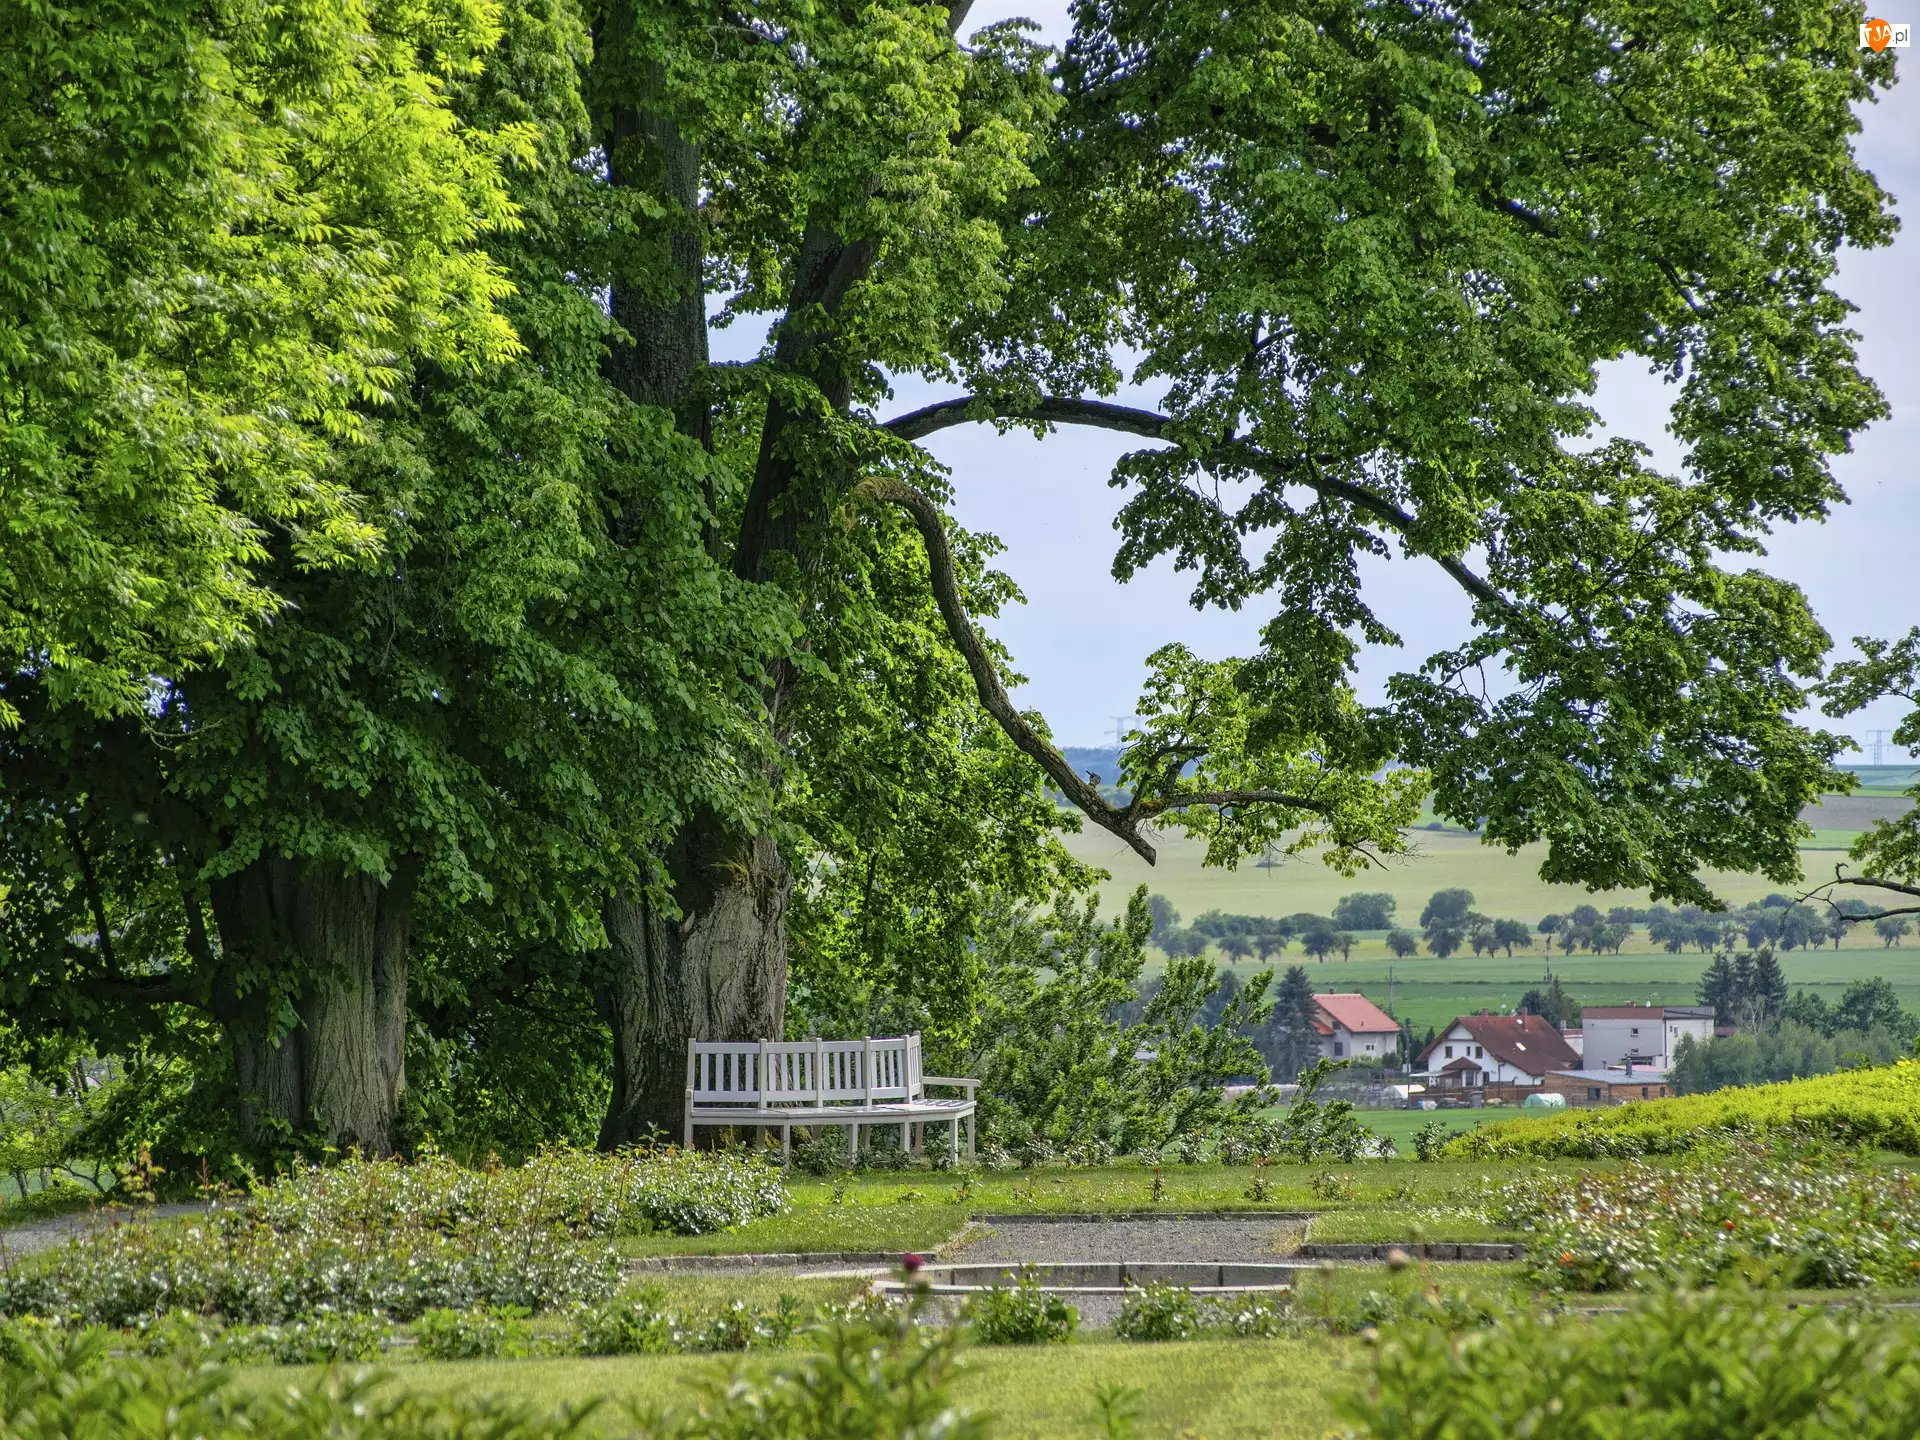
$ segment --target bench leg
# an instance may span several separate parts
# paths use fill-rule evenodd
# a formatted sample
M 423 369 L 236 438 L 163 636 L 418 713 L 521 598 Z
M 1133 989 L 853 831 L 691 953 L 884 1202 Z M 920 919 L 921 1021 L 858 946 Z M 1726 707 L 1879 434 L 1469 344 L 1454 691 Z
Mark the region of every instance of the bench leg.
M 915 1149 L 912 1144 L 912 1133 L 913 1127 L 911 1122 L 903 1121 L 900 1126 L 901 1132 L 900 1141 L 902 1153 L 913 1153 Z
M 849 1160 L 851 1166 L 857 1166 L 861 1143 L 862 1126 L 856 1123 L 849 1126 L 850 1136 L 850 1145 Z
M 970 1160 L 976 1157 L 976 1134 L 977 1122 L 975 1114 L 971 1112 L 967 1116 L 967 1153 Z
M 950 1131 L 948 1153 L 950 1165 L 957 1167 L 960 1160 L 959 1148 L 960 1142 L 960 1122 L 957 1116 L 948 1121 Z
M 791 1164 L 791 1133 L 792 1127 L 784 1124 L 781 1128 L 782 1162 L 784 1166 Z

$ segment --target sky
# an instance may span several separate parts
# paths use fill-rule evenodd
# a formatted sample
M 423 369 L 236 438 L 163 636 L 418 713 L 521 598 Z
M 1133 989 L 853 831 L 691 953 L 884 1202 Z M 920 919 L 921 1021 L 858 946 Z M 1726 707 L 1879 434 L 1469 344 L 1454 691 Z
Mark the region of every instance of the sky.
M 1061 745 L 1109 745 L 1139 692 L 1148 653 L 1177 639 L 1208 659 L 1251 653 L 1271 609 L 1196 612 L 1188 600 L 1192 580 L 1163 559 L 1122 586 L 1111 575 L 1119 494 L 1106 486 L 1111 463 L 1139 441 L 1071 426 L 1041 440 L 973 425 L 949 429 L 923 442 L 952 472 L 954 515 L 969 530 L 991 532 L 1006 546 L 996 564 L 1019 584 L 1026 601 L 982 625 L 1006 644 L 1026 681 L 1015 702 L 1043 713 Z M 1920 203 L 1920 166 L 1920 84 L 1908 81 L 1863 110 L 1856 151 L 1910 221 L 1891 247 L 1843 255 L 1837 288 L 1856 304 L 1862 365 L 1884 391 L 1893 414 L 1856 439 L 1854 453 L 1835 457 L 1834 468 L 1851 500 L 1823 524 L 1789 528 L 1775 535 L 1759 565 L 1802 586 L 1843 656 L 1853 635 L 1896 636 L 1920 620 L 1914 577 L 1920 566 L 1920 487 L 1911 482 L 1907 458 L 1920 450 Z M 1464 596 L 1429 561 L 1374 561 L 1364 570 L 1368 600 L 1405 646 L 1363 654 L 1359 682 L 1363 700 L 1380 700 L 1386 677 L 1465 637 L 1471 612 Z M 1678 471 L 1680 451 L 1665 431 L 1669 391 L 1637 361 L 1608 366 L 1593 403 L 1611 432 L 1647 443 L 1663 470 Z M 965 30 L 1019 15 L 1032 18 L 1056 44 L 1068 33 L 1066 0 L 975 0 Z M 1898 722 L 1904 703 L 1885 701 L 1842 721 L 1805 718 L 1861 740 Z M 886 414 L 900 413 L 954 392 L 902 381 Z M 1134 403 L 1154 403 L 1152 392 L 1136 392 Z M 1889 763 L 1905 757 L 1888 746 Z

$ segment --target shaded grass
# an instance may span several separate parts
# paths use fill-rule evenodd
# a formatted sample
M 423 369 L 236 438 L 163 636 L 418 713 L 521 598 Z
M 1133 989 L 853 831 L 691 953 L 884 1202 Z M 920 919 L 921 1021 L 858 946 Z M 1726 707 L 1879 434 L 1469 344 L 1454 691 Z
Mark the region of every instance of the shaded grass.
M 107 1197 L 74 1187 L 62 1186 L 44 1190 L 32 1190 L 23 1196 L 9 1183 L 15 1193 L 0 1199 L 0 1229 L 87 1210 L 90 1206 L 103 1203 Z
M 1148 1345 L 1109 1341 L 1029 1348 L 971 1349 L 953 1392 L 958 1404 L 993 1415 L 995 1440 L 1096 1435 L 1093 1392 L 1100 1385 L 1122 1385 L 1138 1391 L 1136 1433 L 1141 1436 L 1274 1437 L 1278 1440 L 1318 1440 L 1334 1422 L 1329 1398 L 1351 1348 L 1350 1341 L 1303 1339 L 1193 1341 Z M 603 1395 L 608 1401 L 584 1428 L 587 1434 L 622 1434 L 627 1428 L 625 1406 L 655 1411 L 694 1402 L 699 1384 L 736 1370 L 751 1374 L 794 1359 L 792 1352 L 779 1356 L 751 1356 L 729 1362 L 699 1355 L 421 1363 L 394 1368 L 386 1384 L 426 1393 L 489 1393 L 547 1411 Z M 317 1379 L 321 1371 L 313 1367 L 252 1367 L 235 1373 L 241 1386 L 262 1391 Z

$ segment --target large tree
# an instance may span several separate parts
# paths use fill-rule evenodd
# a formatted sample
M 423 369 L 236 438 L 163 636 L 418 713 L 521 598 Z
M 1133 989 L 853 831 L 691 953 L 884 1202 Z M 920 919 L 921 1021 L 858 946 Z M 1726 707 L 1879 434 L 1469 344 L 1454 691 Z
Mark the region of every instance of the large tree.
M 512 207 L 483 259 L 503 283 L 497 303 L 517 338 L 513 353 L 478 369 L 423 361 L 331 463 L 380 541 L 358 565 L 312 568 L 291 541 L 265 547 L 251 578 L 275 599 L 275 621 L 212 665 L 151 676 L 140 714 L 101 719 L 66 701 L 53 675 L 23 672 L 12 685 L 24 724 L 0 740 L 9 880 L 24 903 L 7 906 L 5 984 L 9 1013 L 28 1034 L 80 1033 L 105 1049 L 165 1044 L 183 1009 L 217 1025 L 228 1063 L 201 1086 L 237 1100 L 241 1137 L 258 1153 L 285 1141 L 393 1147 L 420 956 L 430 1001 L 457 999 L 475 932 L 487 934 L 483 980 L 518 946 L 558 971 L 599 941 L 599 897 L 615 884 L 660 885 L 659 848 L 696 806 L 744 824 L 767 811 L 758 693 L 762 657 L 781 653 L 792 619 L 776 591 L 750 592 L 714 565 L 704 543 L 709 459 L 660 414 L 624 400 L 601 376 L 609 323 L 597 298 L 614 244 L 646 223 L 575 163 L 591 144 L 578 84 L 588 36 L 570 7 L 533 1 L 506 8 L 485 36 L 486 67 L 447 66 L 445 120 L 507 154 L 502 203 Z
M 1393 847 L 1429 781 L 1439 810 L 1507 846 L 1547 841 L 1546 876 L 1709 902 L 1702 866 L 1794 874 L 1799 807 L 1831 780 L 1835 741 L 1791 722 L 1827 642 L 1795 588 L 1742 565 L 1771 525 L 1819 516 L 1840 495 L 1826 460 L 1885 407 L 1858 369 L 1831 273 L 1841 244 L 1883 244 L 1894 226 L 1885 197 L 1852 157 L 1853 107 L 1891 79 L 1891 62 L 1858 47 L 1851 16 L 1814 3 L 1716 8 L 1537 3 L 1255 5 L 1222 27 L 1217 5 L 1085 0 L 1057 56 L 998 26 L 961 43 L 966 5 L 633 3 L 602 16 L 594 91 L 611 184 L 646 192 L 668 218 L 676 286 L 614 289 L 613 312 L 631 340 L 613 371 L 634 398 L 665 407 L 739 477 L 743 495 L 714 536 L 737 577 L 791 594 L 821 645 L 904 518 L 926 544 L 928 584 L 986 711 L 1071 803 L 1151 860 L 1154 824 L 1184 824 L 1228 864 L 1279 839 L 1351 866 Z M 1011 703 L 955 579 L 944 474 L 918 444 L 949 425 L 1100 426 L 1144 441 L 1118 464 L 1121 578 L 1161 554 L 1196 572 L 1195 603 L 1271 608 L 1259 654 L 1227 664 L 1157 653 L 1111 805 Z M 684 1036 L 774 1034 L 780 1025 L 792 859 L 776 831 L 696 818 L 673 844 L 671 901 L 609 908 L 616 948 L 633 959 L 612 1140 L 675 1113 Z M 1394 680 L 1388 706 L 1363 708 L 1350 685 L 1358 644 L 1394 638 L 1360 595 L 1359 557 L 1394 554 L 1438 564 L 1474 602 L 1474 637 Z M 1596 367 L 1632 355 L 1674 376 L 1683 474 L 1660 475 L 1633 442 L 1591 443 Z M 770 731 L 799 770 L 833 721 L 804 707 L 815 670 L 781 662 L 765 699 Z M 771 317 L 768 343 L 748 364 L 707 365 L 707 326 Z M 890 373 L 952 381 L 954 398 L 882 422 Z M 1161 408 L 1111 403 L 1124 353 Z
M 298 528 L 248 563 L 284 617 L 257 646 L 196 678 L 130 651 L 113 673 L 164 681 L 111 730 L 73 722 L 32 662 L 18 685 L 35 711 L 10 757 L 30 883 L 59 902 L 8 959 L 14 1008 L 107 1033 L 158 991 L 213 1008 L 260 1120 L 382 1143 L 397 1095 L 395 961 L 429 912 L 442 1019 L 469 994 L 592 993 L 608 1028 L 607 1144 L 678 1117 L 685 1039 L 779 1035 L 796 938 L 810 1019 L 853 1024 L 902 990 L 935 1014 L 961 1011 L 976 886 L 1039 886 L 1049 865 L 1038 780 L 1151 861 L 1159 825 L 1201 834 L 1214 861 L 1317 847 L 1349 872 L 1398 847 L 1423 798 L 1503 846 L 1545 840 L 1547 876 L 1709 903 L 1704 866 L 1794 875 L 1799 807 L 1833 779 L 1834 740 L 1791 723 L 1827 643 L 1795 589 L 1744 566 L 1770 525 L 1819 516 L 1840 495 L 1826 460 L 1882 410 L 1830 286 L 1837 249 L 1891 234 L 1887 199 L 1852 159 L 1853 109 L 1893 74 L 1832 8 L 1538 3 L 1252 5 L 1083 0 L 1057 54 L 1004 25 L 963 38 L 967 8 L 902 1 L 514 0 L 489 67 L 446 84 L 498 150 L 525 229 L 488 240 L 527 354 L 473 376 L 423 352 L 361 448 L 328 445 L 329 470 L 389 535 L 376 561 L 316 574 Z M 1157 651 L 1110 802 L 1009 699 L 1010 666 L 973 625 L 1009 595 L 944 509 L 955 484 L 921 442 L 972 423 L 1121 431 L 1118 579 L 1162 555 L 1196 573 L 1195 603 L 1268 610 L 1259 652 L 1227 663 Z M 1351 684 L 1358 646 L 1395 638 L 1360 593 L 1364 555 L 1434 563 L 1473 601 L 1473 637 L 1394 679 L 1385 706 L 1362 706 Z M 1675 377 L 1682 474 L 1658 474 L 1631 442 L 1591 443 L 1597 367 L 1633 355 Z M 767 342 L 746 364 L 710 364 L 709 329 L 766 323 Z M 952 398 L 886 419 L 892 375 L 949 383 Z M 1125 378 L 1161 394 L 1156 409 L 1111 400 Z

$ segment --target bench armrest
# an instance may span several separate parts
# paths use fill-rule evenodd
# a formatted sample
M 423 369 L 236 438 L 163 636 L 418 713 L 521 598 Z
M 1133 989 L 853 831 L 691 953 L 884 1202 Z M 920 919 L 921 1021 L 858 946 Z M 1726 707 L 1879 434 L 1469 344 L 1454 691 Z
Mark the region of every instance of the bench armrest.
M 922 1075 L 922 1084 L 961 1088 L 965 1090 L 969 1099 L 974 1098 L 974 1092 L 980 1081 L 974 1078 Z

